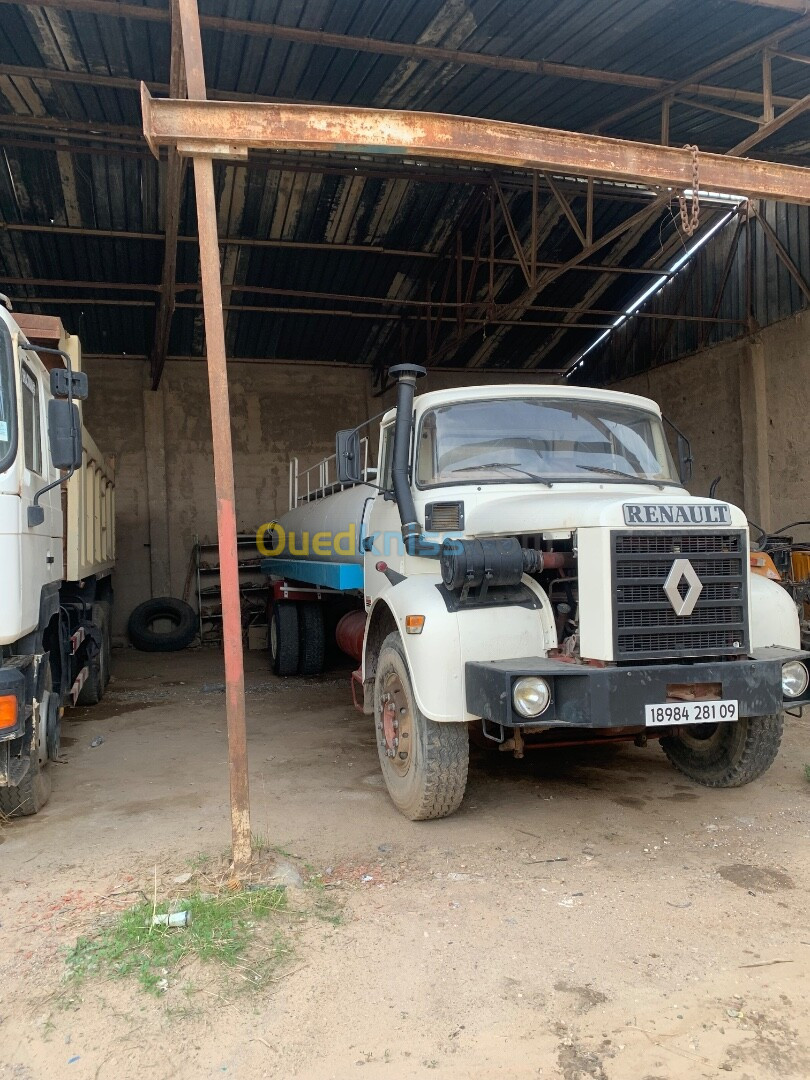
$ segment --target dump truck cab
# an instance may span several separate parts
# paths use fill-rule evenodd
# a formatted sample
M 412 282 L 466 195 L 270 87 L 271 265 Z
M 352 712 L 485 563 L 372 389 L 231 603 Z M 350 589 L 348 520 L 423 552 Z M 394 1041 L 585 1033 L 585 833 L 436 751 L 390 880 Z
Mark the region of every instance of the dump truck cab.
M 365 620 L 360 672 L 362 708 L 375 717 L 381 764 L 394 803 L 410 818 L 443 816 L 460 803 L 466 777 L 468 724 L 487 742 L 521 756 L 529 749 L 579 741 L 660 741 L 673 763 L 698 783 L 726 787 L 751 781 L 769 766 L 778 748 L 784 710 L 810 702 L 808 654 L 801 651 L 796 608 L 780 585 L 750 571 L 748 527 L 744 512 L 725 501 L 690 495 L 691 453 L 686 438 L 669 426 L 678 462 L 670 450 L 667 426 L 655 401 L 627 394 L 562 386 L 472 387 L 415 395 L 418 367 L 393 368 L 398 380 L 398 404 L 381 418 L 378 471 L 373 478 L 361 466 L 362 451 L 357 431 L 339 432 L 336 447 L 338 480 L 349 489 L 330 491 L 322 505 L 352 504 L 362 562 L 362 603 Z M 290 534 L 303 523 L 326 519 L 316 497 L 281 520 Z
M 3 574 L 3 601 L 0 605 L 0 811 L 8 815 L 36 813 L 46 801 L 51 787 L 44 767 L 59 754 L 60 718 L 66 705 L 93 704 L 101 698 L 109 673 L 110 621 L 112 598 L 110 575 L 114 564 L 113 473 L 82 426 L 78 402 L 87 395 L 86 377 L 81 373 L 79 340 L 66 334 L 58 319 L 19 317 L 32 328 L 31 339 L 5 305 L 0 302 L 0 564 Z

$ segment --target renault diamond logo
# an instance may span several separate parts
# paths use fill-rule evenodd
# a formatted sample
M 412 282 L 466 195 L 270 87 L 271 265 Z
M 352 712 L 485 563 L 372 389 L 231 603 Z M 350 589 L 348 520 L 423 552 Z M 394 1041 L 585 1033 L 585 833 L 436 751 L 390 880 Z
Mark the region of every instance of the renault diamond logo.
M 676 559 L 673 564 L 664 584 L 663 588 L 677 616 L 687 616 L 691 615 L 703 590 L 703 585 L 691 563 L 688 559 Z M 688 587 L 685 594 L 681 594 L 681 584 L 684 580 Z

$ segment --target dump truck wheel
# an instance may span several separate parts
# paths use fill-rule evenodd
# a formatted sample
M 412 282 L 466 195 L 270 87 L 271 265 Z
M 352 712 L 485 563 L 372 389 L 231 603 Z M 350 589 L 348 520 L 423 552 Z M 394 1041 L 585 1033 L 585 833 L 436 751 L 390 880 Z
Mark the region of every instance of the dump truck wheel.
M 758 717 L 745 717 L 733 723 L 697 725 L 684 729 L 680 734 L 661 738 L 661 747 L 672 764 L 687 777 L 707 787 L 725 788 L 742 786 L 760 777 L 772 764 L 778 753 L 783 731 L 783 714 Z
M 279 676 L 294 676 L 299 670 L 299 630 L 298 605 L 291 601 L 280 601 L 273 604 L 269 626 L 269 643 L 272 671 Z
M 306 602 L 298 605 L 299 646 L 299 662 L 298 673 L 303 676 L 311 676 L 319 674 L 323 671 L 325 658 L 325 630 L 323 605 L 318 602 Z
M 108 680 L 107 667 L 107 654 L 104 644 L 104 625 L 97 621 L 97 605 L 93 605 L 93 621 L 100 630 L 102 635 L 102 642 L 96 655 L 88 661 L 88 675 L 78 694 L 76 704 L 83 707 L 95 705 L 99 703 L 103 697 Z
M 391 799 L 403 815 L 413 821 L 445 817 L 454 812 L 462 802 L 467 780 L 469 757 L 469 741 L 467 723 L 437 723 L 425 717 L 417 708 L 408 667 L 399 633 L 387 635 L 380 652 L 375 679 L 374 708 L 377 745 L 382 771 Z
M 112 650 L 111 637 L 111 604 L 107 601 L 100 601 L 92 606 L 92 614 L 93 622 L 102 629 L 103 647 L 105 652 L 104 665 L 104 687 L 109 683 L 111 671 L 111 654 Z
M 51 776 L 47 766 L 39 762 L 38 749 L 34 744 L 28 751 L 30 762 L 28 771 L 19 785 L 8 787 L 0 787 L 0 813 L 6 817 L 16 817 L 31 816 L 39 812 L 48 801 L 51 791 Z M 52 692 L 52 682 L 50 670 L 46 674 L 45 689 Z

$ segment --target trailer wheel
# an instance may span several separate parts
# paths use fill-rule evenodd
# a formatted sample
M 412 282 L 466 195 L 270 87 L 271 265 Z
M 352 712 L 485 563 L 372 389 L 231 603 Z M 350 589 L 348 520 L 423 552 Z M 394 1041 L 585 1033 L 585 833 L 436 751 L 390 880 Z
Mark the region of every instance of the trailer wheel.
M 290 676 L 298 673 L 300 648 L 299 641 L 299 629 L 298 606 L 294 601 L 279 601 L 273 604 L 269 624 L 269 642 L 272 671 L 279 676 Z
M 298 604 L 299 646 L 299 660 L 298 675 L 311 676 L 319 674 L 324 670 L 325 654 L 325 629 L 323 605 L 317 601 Z
M 454 812 L 462 802 L 467 780 L 469 757 L 469 741 L 467 723 L 437 723 L 424 716 L 417 708 L 409 670 L 399 634 L 394 631 L 385 638 L 379 656 L 374 687 L 374 711 L 378 752 L 383 774 L 391 799 L 403 815 L 411 820 L 424 820 L 444 817 Z
M 707 787 L 726 788 L 743 786 L 764 774 L 776 758 L 780 746 L 783 729 L 783 714 L 775 714 L 758 717 L 745 717 L 733 723 L 695 725 L 674 736 L 663 737 L 660 741 L 662 749 L 672 764 L 687 777 Z

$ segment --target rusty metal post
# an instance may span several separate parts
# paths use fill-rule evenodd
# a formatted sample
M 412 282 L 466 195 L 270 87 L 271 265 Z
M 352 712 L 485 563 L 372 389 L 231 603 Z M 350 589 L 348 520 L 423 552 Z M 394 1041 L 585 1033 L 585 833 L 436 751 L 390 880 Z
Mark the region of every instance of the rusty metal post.
M 247 866 L 251 857 L 251 835 L 246 731 L 243 651 L 237 546 L 234 475 L 218 238 L 212 159 L 196 155 L 193 159 L 197 210 L 206 347 L 212 427 L 223 625 L 233 862 L 235 870 Z
M 200 255 L 200 264 L 212 430 L 223 626 L 233 866 L 237 872 L 247 866 L 251 857 L 251 836 L 244 685 L 244 668 L 238 562 L 234 472 L 221 281 L 216 199 L 213 178 L 213 162 L 211 156 L 195 154 L 193 160 Z M 180 0 L 178 4 L 189 96 L 202 101 L 206 95 L 199 18 L 196 0 Z

